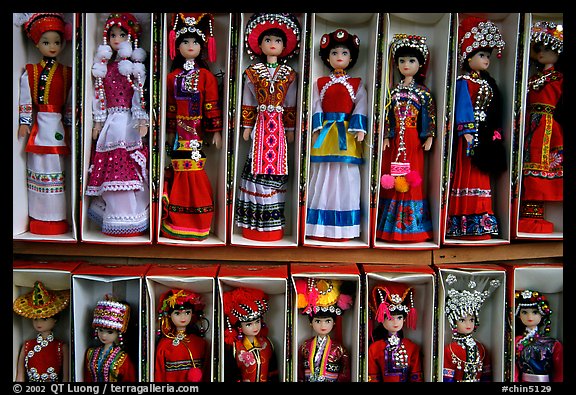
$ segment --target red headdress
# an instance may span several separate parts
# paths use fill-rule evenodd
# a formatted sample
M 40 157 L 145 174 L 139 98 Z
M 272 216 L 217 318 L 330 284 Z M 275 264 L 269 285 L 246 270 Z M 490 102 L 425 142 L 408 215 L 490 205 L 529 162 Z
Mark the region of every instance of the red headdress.
M 208 60 L 213 63 L 216 59 L 216 45 L 213 31 L 214 21 L 214 16 L 209 13 L 176 13 L 173 18 L 171 28 L 169 35 L 168 45 L 170 58 L 174 59 L 176 52 L 176 39 L 181 35 L 187 33 L 196 33 L 203 41 L 206 45 L 208 54 Z
M 497 57 L 500 59 L 502 51 L 505 47 L 505 43 L 496 24 L 485 18 L 470 16 L 461 20 L 458 30 L 458 38 L 459 52 L 458 56 L 460 64 L 463 64 L 469 54 L 480 49 L 497 49 Z
M 169 317 L 170 314 L 173 310 L 189 308 L 193 309 L 194 316 L 192 322 L 196 322 L 199 318 L 203 318 L 203 311 L 205 304 L 203 303 L 201 295 L 191 291 L 182 289 L 171 289 L 160 296 L 158 311 L 158 317 L 161 322 L 160 329 L 162 333 L 166 336 L 174 332 L 174 328 Z
M 259 46 L 258 39 L 261 34 L 267 30 L 274 28 L 278 28 L 284 32 L 286 36 L 286 41 L 284 49 L 279 57 L 286 59 L 291 57 L 299 52 L 301 29 L 300 23 L 294 14 L 288 13 L 255 13 L 250 18 L 246 26 L 245 33 L 245 45 L 250 58 L 254 58 L 261 55 L 262 51 Z
M 330 33 L 323 34 L 320 40 L 320 44 L 319 55 L 324 63 L 330 68 L 329 56 L 330 50 L 338 45 L 344 45 L 350 50 L 350 63 L 348 66 L 348 70 L 354 66 L 358 59 L 360 40 L 358 36 L 350 33 L 343 29 L 338 29 Z
M 387 282 L 375 286 L 372 291 L 371 296 L 371 302 L 370 307 L 374 315 L 375 320 L 380 323 L 384 322 L 385 317 L 389 318 L 394 314 L 406 313 L 406 326 L 411 329 L 416 329 L 417 312 L 414 303 L 414 288 L 401 283 L 391 282 Z
M 258 289 L 243 287 L 239 287 L 223 293 L 223 309 L 226 323 L 225 328 L 224 340 L 226 344 L 231 344 L 237 339 L 239 334 L 237 327 L 242 322 L 250 322 L 262 317 L 269 310 L 268 297 L 262 290 Z M 260 334 L 265 336 L 267 328 L 263 326 Z
M 61 33 L 64 40 L 70 40 L 72 31 L 70 24 L 65 22 L 64 17 L 62 13 L 14 13 L 14 23 L 18 26 L 22 26 L 28 37 L 36 44 L 37 44 L 42 34 L 48 31 L 55 31 Z
M 563 24 L 557 24 L 553 22 L 539 21 L 534 24 L 531 28 L 531 33 L 530 35 L 532 43 L 541 43 L 555 51 L 559 54 L 563 51 Z

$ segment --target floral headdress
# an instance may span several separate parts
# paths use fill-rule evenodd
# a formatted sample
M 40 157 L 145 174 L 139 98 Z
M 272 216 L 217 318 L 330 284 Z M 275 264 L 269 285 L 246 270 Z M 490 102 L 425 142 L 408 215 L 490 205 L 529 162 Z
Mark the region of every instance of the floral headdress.
M 258 39 L 261 34 L 267 30 L 274 28 L 282 30 L 286 36 L 286 41 L 284 49 L 279 56 L 285 60 L 291 57 L 299 52 L 301 32 L 301 26 L 296 16 L 290 13 L 254 13 L 247 23 L 245 30 L 245 46 L 250 58 L 254 59 L 263 53 L 258 43 Z
M 320 40 L 320 44 L 319 55 L 324 63 L 331 68 L 328 58 L 331 49 L 338 45 L 344 45 L 350 50 L 350 64 L 348 65 L 348 69 L 352 68 L 358 59 L 360 40 L 358 36 L 350 33 L 343 29 L 338 29 L 330 33 L 323 34 Z
M 458 58 L 461 66 L 471 53 L 481 49 L 497 49 L 497 57 L 501 58 L 505 43 L 496 24 L 485 18 L 471 16 L 461 20 L 458 32 L 459 53 Z
M 106 299 L 98 301 L 94 310 L 93 315 L 92 328 L 98 328 L 98 327 L 116 330 L 120 333 L 124 333 L 127 332 L 130 315 L 130 306 L 126 303 L 116 301 L 111 295 L 106 295 Z
M 539 21 L 534 24 L 531 28 L 530 38 L 532 43 L 541 43 L 560 54 L 563 50 L 563 24 L 557 24 L 553 22 Z
M 38 44 L 40 38 L 46 31 L 55 31 L 60 32 L 64 40 L 69 41 L 72 36 L 72 29 L 71 24 L 66 22 L 62 13 L 13 13 L 14 23 L 18 26 L 22 26 L 25 33 L 35 44 Z
M 223 306 L 223 310 L 225 317 L 225 331 L 224 340 L 226 344 L 232 344 L 235 340 L 239 338 L 240 334 L 237 329 L 240 323 L 253 321 L 263 316 L 269 310 L 268 297 L 262 290 L 253 288 L 239 287 L 230 291 L 224 292 L 222 300 Z M 261 332 L 263 336 L 267 333 L 263 330 L 268 329 L 263 326 Z
M 163 335 L 168 336 L 174 332 L 174 328 L 170 319 L 170 313 L 175 310 L 185 309 L 189 308 L 193 310 L 194 317 L 192 322 L 208 320 L 204 317 L 203 310 L 205 305 L 200 294 L 188 290 L 180 289 L 171 289 L 160 296 L 158 312 L 158 318 L 160 322 L 160 326 L 159 329 Z M 200 327 L 200 331 L 202 334 L 206 332 L 208 328 Z
M 406 326 L 412 329 L 416 329 L 417 312 L 414 303 L 414 288 L 401 283 L 387 282 L 386 283 L 377 285 L 372 289 L 370 309 L 371 308 L 377 322 L 383 323 L 386 316 L 389 320 L 393 314 L 406 314 Z
M 70 299 L 70 289 L 53 291 L 46 288 L 42 282 L 36 280 L 32 291 L 20 296 L 14 301 L 13 306 L 14 312 L 24 317 L 32 319 L 49 318 L 64 310 L 69 305 Z
M 345 294 L 341 292 L 342 280 L 311 278 L 299 278 L 294 281 L 297 294 L 297 308 L 302 309 L 301 313 L 308 315 L 313 316 L 319 313 L 331 313 L 337 315 L 341 315 L 352 306 L 353 302 L 352 296 Z
M 208 60 L 213 63 L 216 59 L 216 45 L 213 31 L 214 17 L 211 13 L 176 13 L 173 18 L 172 27 L 169 33 L 169 54 L 171 59 L 174 59 L 176 52 L 176 41 L 179 36 L 188 33 L 195 33 L 201 38 L 206 45 L 208 54 Z
M 542 316 L 542 326 L 539 331 L 543 334 L 548 334 L 551 329 L 551 322 L 550 317 L 552 313 L 546 296 L 537 291 L 527 289 L 525 290 L 519 290 L 515 292 L 515 301 L 516 305 L 515 312 L 515 316 L 518 317 L 520 309 L 525 308 L 536 308 Z

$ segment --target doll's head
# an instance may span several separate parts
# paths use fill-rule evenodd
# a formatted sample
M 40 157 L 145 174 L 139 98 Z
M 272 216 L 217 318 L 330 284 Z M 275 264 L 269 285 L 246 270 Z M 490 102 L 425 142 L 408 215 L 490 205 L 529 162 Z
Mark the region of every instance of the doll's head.
M 174 62 L 178 65 L 183 64 L 186 59 L 192 58 L 202 62 L 201 67 L 206 67 L 204 60 L 205 49 L 207 48 L 207 54 L 206 59 L 210 62 L 214 62 L 216 58 L 216 51 L 214 33 L 213 29 L 214 23 L 214 18 L 212 14 L 208 13 L 175 13 L 173 17 L 171 27 L 168 38 L 168 47 L 170 58 L 174 60 L 172 69 L 175 69 Z M 194 43 L 199 46 L 199 52 L 192 51 L 189 56 L 182 52 L 184 50 L 190 50 L 190 47 L 181 47 L 185 45 L 193 46 Z
M 377 285 L 372 289 L 370 303 L 370 307 L 373 317 L 377 324 L 372 335 L 375 339 L 383 337 L 387 337 L 389 333 L 396 333 L 399 337 L 403 337 L 403 329 L 405 325 L 411 329 L 416 329 L 417 312 L 414 302 L 415 288 L 402 283 L 388 281 Z
M 323 35 L 320 40 L 320 44 L 319 55 L 325 65 L 331 70 L 340 69 L 347 70 L 352 68 L 356 63 L 358 59 L 360 41 L 358 36 L 351 34 L 343 29 L 338 29 L 334 31 Z M 345 58 L 340 61 L 349 60 L 349 63 L 344 67 L 338 67 L 333 58 L 336 57 Z M 346 50 L 344 51 L 337 51 L 339 50 Z
M 563 45 L 563 25 L 552 22 L 540 21 L 534 24 L 531 28 L 530 39 L 531 39 L 530 54 L 530 58 L 536 62 L 538 67 L 542 67 L 550 64 L 554 64 L 556 69 L 562 68 L 564 56 Z
M 263 316 L 269 309 L 268 296 L 260 289 L 244 287 L 238 287 L 223 293 L 222 299 L 225 321 L 224 338 L 225 344 L 232 344 L 237 340 L 242 339 L 244 335 L 243 330 L 250 330 L 250 336 L 254 331 L 261 336 L 267 336 L 268 328 L 264 325 Z M 243 324 L 246 328 L 241 328 Z
M 413 76 L 418 82 L 422 83 L 425 79 L 429 56 L 429 50 L 426 41 L 426 37 L 417 35 L 399 34 L 395 34 L 390 47 L 391 56 L 400 73 L 404 76 Z M 417 64 L 413 60 L 417 60 Z
M 524 290 L 519 290 L 515 292 L 515 330 L 517 335 L 523 334 L 526 329 L 532 329 L 537 327 L 539 335 L 549 335 L 551 328 L 551 319 L 552 311 L 545 295 L 537 291 L 528 289 Z
M 209 326 L 208 320 L 204 316 L 203 310 L 205 306 L 202 300 L 201 295 L 191 291 L 182 289 L 171 289 L 160 296 L 158 312 L 158 318 L 160 323 L 158 331 L 165 336 L 172 336 L 178 331 L 184 330 L 187 333 L 193 333 L 200 336 L 204 336 Z
M 466 70 L 467 59 L 475 55 L 479 50 L 483 50 L 491 52 L 495 49 L 497 52 L 497 57 L 501 58 L 502 51 L 505 47 L 505 43 L 496 24 L 485 18 L 471 16 L 461 19 L 458 31 L 458 35 L 459 53 L 458 57 L 461 67 Z
M 28 38 L 32 40 L 35 45 L 39 46 L 40 40 L 46 33 L 51 32 L 55 34 L 60 41 L 61 47 L 63 48 L 66 41 L 71 39 L 72 31 L 71 25 L 65 21 L 63 13 L 14 13 L 14 23 L 18 26 L 22 26 Z
M 38 332 L 46 332 L 52 330 L 60 318 L 60 313 L 68 307 L 70 299 L 70 290 L 48 290 L 41 281 L 35 281 L 32 291 L 18 297 L 13 304 L 13 311 L 19 315 L 31 319 L 34 329 Z
M 94 337 L 98 338 L 104 345 L 110 342 L 118 343 L 123 346 L 123 335 L 127 332 L 130 315 L 130 307 L 128 303 L 115 300 L 112 296 L 106 295 L 106 299 L 98 301 L 93 312 L 92 328 L 94 329 Z
M 310 314 L 308 317 L 312 328 L 315 333 L 322 336 L 325 336 L 330 334 L 336 324 L 338 315 L 334 312 L 328 311 L 320 311 L 314 314 Z
M 282 39 L 283 47 L 282 51 L 277 55 L 279 59 L 286 60 L 290 58 L 299 52 L 301 28 L 300 24 L 296 16 L 290 13 L 254 13 L 247 22 L 244 39 L 247 52 L 251 59 L 255 59 L 266 55 L 262 51 L 263 38 L 273 36 Z

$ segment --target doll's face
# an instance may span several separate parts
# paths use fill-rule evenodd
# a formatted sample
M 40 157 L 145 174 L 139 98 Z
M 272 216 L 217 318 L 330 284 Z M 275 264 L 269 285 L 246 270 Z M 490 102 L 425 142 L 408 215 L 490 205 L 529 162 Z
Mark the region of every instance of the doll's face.
M 389 319 L 385 314 L 383 325 L 383 327 L 391 334 L 395 334 L 401 330 L 402 330 L 404 323 L 404 316 L 401 314 L 391 314 Z
M 334 318 L 330 317 L 314 317 L 311 322 L 312 327 L 315 333 L 319 334 L 324 336 L 329 334 L 332 330 L 335 324 Z
M 53 31 L 48 31 L 43 33 L 38 42 L 36 46 L 42 55 L 48 57 L 56 57 L 62 51 L 64 43 L 63 42 L 60 33 Z
M 42 332 L 46 332 L 50 331 L 55 327 L 57 320 L 51 317 L 47 318 L 37 318 L 32 320 L 33 326 L 36 331 L 41 333 Z
M 348 48 L 344 47 L 337 47 L 330 50 L 328 61 L 330 65 L 335 69 L 340 69 L 345 70 L 349 65 L 351 61 L 351 54 Z
M 531 46 L 530 57 L 535 60 L 539 63 L 543 65 L 554 64 L 558 61 L 559 55 L 557 52 L 539 43 Z
M 262 326 L 262 322 L 260 318 L 256 319 L 257 320 L 246 322 L 242 322 L 240 325 L 241 332 L 246 336 L 254 336 L 258 335 L 260 331 Z
M 284 49 L 284 42 L 282 38 L 278 36 L 272 35 L 265 35 L 262 40 L 260 47 L 264 55 L 271 56 L 280 56 L 280 55 Z
M 182 56 L 186 59 L 194 59 L 198 57 L 201 51 L 201 44 L 197 40 L 197 39 L 192 37 L 188 37 L 183 39 L 178 48 Z
M 102 343 L 104 345 L 110 345 L 114 344 L 117 340 L 119 336 L 119 334 L 117 330 L 106 328 L 99 327 L 96 329 L 98 338 Z
M 484 71 L 488 69 L 490 65 L 490 61 L 491 53 L 488 51 L 479 51 L 468 59 L 469 65 L 471 70 L 476 71 Z
M 417 57 L 407 56 L 403 57 L 399 57 L 397 63 L 398 61 L 398 68 L 401 74 L 406 77 L 412 77 L 417 74 L 420 67 L 419 61 Z
M 127 41 L 128 39 L 128 34 L 119 27 L 120 26 L 114 25 L 116 26 L 112 26 L 109 30 L 109 38 L 108 40 L 109 44 L 114 51 L 118 51 L 121 43 Z
M 537 308 L 521 308 L 519 312 L 519 316 L 521 321 L 526 327 L 531 329 L 535 327 L 541 323 L 542 317 Z
M 464 317 L 457 320 L 456 325 L 456 329 L 459 334 L 465 334 L 463 335 L 469 334 L 473 332 L 475 327 L 475 319 L 472 315 L 468 315 Z
M 191 321 L 192 317 L 192 309 L 183 309 L 181 310 L 174 310 L 170 315 L 170 317 L 177 330 L 184 330 Z

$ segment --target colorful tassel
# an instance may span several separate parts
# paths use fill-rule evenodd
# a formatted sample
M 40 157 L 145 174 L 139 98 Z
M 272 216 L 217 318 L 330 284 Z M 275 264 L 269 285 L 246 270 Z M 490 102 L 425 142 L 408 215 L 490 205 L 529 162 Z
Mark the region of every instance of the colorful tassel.
M 418 172 L 413 170 L 408 173 L 405 177 L 407 182 L 410 187 L 415 187 L 421 184 L 422 182 L 422 178 Z
M 400 176 L 395 178 L 394 187 L 395 185 L 395 190 L 401 193 L 405 193 L 409 190 L 409 186 L 406 180 L 406 176 Z
M 394 186 L 394 181 L 395 183 L 394 177 L 389 174 L 386 174 L 382 176 L 380 181 L 381 185 L 384 189 L 392 189 Z
M 190 382 L 201 382 L 202 380 L 202 371 L 200 368 L 194 367 L 187 372 L 187 380 Z

